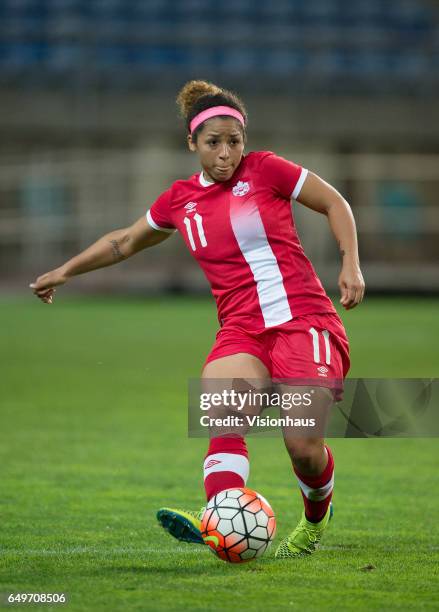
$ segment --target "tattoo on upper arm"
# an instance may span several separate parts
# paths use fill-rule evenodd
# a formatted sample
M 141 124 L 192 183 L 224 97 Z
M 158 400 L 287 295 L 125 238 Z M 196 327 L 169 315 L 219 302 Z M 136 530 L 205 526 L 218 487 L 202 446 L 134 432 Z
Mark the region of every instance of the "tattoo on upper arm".
M 114 239 L 109 241 L 112 247 L 113 254 L 116 260 L 120 261 L 126 258 L 125 257 L 121 251 L 117 240 Z

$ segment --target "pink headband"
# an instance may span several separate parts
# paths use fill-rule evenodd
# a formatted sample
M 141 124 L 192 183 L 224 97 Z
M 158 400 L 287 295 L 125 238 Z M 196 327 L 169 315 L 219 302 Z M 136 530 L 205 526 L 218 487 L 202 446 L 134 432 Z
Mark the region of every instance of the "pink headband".
M 245 123 L 243 115 L 237 110 L 231 107 L 227 106 L 216 106 L 207 109 L 201 112 L 194 117 L 190 123 L 190 129 L 191 135 L 199 125 L 208 119 L 212 118 L 212 117 L 224 115 L 233 117 L 237 119 L 244 126 Z

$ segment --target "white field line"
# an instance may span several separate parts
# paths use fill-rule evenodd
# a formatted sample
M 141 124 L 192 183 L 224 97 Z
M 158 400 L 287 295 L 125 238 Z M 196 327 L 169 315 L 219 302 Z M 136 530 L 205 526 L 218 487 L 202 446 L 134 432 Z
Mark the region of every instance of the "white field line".
M 89 547 L 78 547 L 62 549 L 6 549 L 0 550 L 0 557 L 6 557 L 10 555 L 27 556 L 54 556 L 93 555 L 105 556 L 109 557 L 113 556 L 132 555 L 149 555 L 147 554 L 167 555 L 184 554 L 189 555 L 210 554 L 209 548 L 198 545 L 189 545 L 186 547 L 177 546 L 172 548 L 128 548 L 120 547 L 108 550 Z M 360 549 L 339 545 L 328 546 L 320 545 L 318 550 L 333 550 L 347 552 L 353 552 Z M 428 546 L 428 551 L 435 551 L 439 550 L 439 546 Z M 383 550 L 394 552 L 399 551 L 391 546 Z M 401 547 L 400 552 L 404 551 Z
M 169 555 L 177 553 L 190 554 L 205 554 L 209 552 L 207 547 L 197 546 L 192 546 L 188 545 L 187 547 L 159 548 L 130 548 L 120 547 L 109 549 L 105 549 L 90 547 L 79 547 L 60 549 L 6 549 L 0 550 L 0 557 L 4 557 L 10 555 L 49 556 L 64 555 L 99 555 L 103 556 L 124 555 L 131 555 L 154 554 Z
M 317 550 L 335 550 L 349 552 L 353 552 L 361 550 L 361 546 L 341 545 L 319 545 Z M 407 554 L 411 554 L 404 547 L 401 546 L 397 547 L 390 547 L 376 548 L 375 551 L 378 552 L 403 552 L 406 550 Z M 424 551 L 432 551 L 439 550 L 439 546 L 433 545 L 427 546 L 429 547 L 424 547 Z

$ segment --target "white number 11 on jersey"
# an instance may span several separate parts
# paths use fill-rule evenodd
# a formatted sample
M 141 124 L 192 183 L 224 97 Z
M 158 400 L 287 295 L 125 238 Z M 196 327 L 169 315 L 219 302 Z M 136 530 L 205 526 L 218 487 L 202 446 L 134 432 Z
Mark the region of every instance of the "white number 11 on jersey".
M 308 330 L 312 337 L 313 345 L 314 363 L 320 363 L 319 333 L 313 326 Z M 321 331 L 322 336 L 324 340 L 325 351 L 326 353 L 326 358 L 325 360 L 327 365 L 330 365 L 331 359 L 331 355 L 329 339 L 329 331 L 325 329 Z
M 202 247 L 207 247 L 207 242 L 204 231 L 203 226 L 202 220 L 202 216 L 197 213 L 193 216 L 193 218 L 196 224 L 197 229 L 200 243 Z M 191 219 L 185 216 L 184 221 L 188 235 L 188 237 L 192 250 L 195 251 L 196 249 L 196 245 L 195 243 L 191 225 Z

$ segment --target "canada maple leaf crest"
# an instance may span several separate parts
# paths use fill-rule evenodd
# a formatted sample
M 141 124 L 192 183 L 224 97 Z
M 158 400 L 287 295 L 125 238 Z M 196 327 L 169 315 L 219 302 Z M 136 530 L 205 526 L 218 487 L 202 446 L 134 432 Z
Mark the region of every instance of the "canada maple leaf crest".
M 250 190 L 250 186 L 248 182 L 238 181 L 238 183 L 233 187 L 232 192 L 234 196 L 244 196 Z

